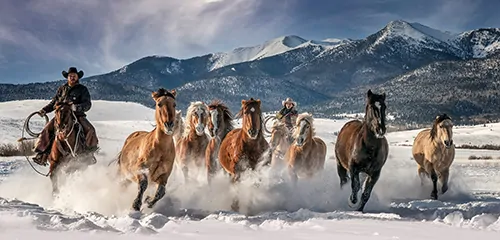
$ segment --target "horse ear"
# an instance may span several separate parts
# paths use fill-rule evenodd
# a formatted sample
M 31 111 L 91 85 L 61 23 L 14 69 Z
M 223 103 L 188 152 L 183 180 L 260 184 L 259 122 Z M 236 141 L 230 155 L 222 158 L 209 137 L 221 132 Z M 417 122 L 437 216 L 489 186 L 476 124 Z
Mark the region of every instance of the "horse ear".
M 177 97 L 177 93 L 175 89 L 173 89 L 170 91 L 171 93 L 174 97 Z
M 370 88 L 367 93 L 367 97 L 370 98 L 371 98 L 371 97 L 373 94 Z
M 158 94 L 157 92 L 153 91 L 151 94 L 152 98 L 156 101 Z
M 261 101 L 262 100 L 258 99 L 256 101 L 260 107 L 261 104 Z
M 386 97 L 386 93 L 384 92 L 382 95 L 382 100 L 385 101 Z
M 242 105 L 245 105 L 246 104 L 246 100 L 243 99 L 241 102 Z

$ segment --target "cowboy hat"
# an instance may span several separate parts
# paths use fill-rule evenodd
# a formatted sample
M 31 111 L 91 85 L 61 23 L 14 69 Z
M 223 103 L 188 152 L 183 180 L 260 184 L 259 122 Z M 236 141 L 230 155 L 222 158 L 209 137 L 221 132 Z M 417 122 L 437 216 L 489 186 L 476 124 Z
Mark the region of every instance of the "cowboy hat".
M 284 101 L 282 101 L 282 105 L 285 106 L 287 102 L 288 103 L 291 103 L 295 106 L 297 106 L 297 103 L 290 98 L 288 98 Z
M 77 74 L 79 79 L 80 79 L 84 76 L 84 72 L 80 70 L 79 72 L 76 67 L 70 67 L 66 73 L 66 71 L 62 71 L 62 74 L 64 78 L 67 78 L 69 73 L 75 73 Z

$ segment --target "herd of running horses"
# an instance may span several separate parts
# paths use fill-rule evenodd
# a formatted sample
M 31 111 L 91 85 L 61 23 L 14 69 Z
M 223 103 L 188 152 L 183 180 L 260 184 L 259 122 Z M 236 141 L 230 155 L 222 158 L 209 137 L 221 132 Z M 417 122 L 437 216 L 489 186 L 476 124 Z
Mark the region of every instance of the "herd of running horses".
M 138 193 L 132 204 L 133 210 L 140 211 L 144 202 L 150 209 L 165 195 L 166 185 L 174 167 L 174 163 L 181 169 L 186 182 L 191 181 L 193 171 L 206 171 L 208 184 L 219 170 L 229 173 L 232 184 L 238 183 L 243 172 L 281 164 L 285 165 L 295 188 L 299 178 L 310 178 L 324 169 L 327 147 L 324 141 L 315 135 L 314 117 L 308 113 L 302 113 L 297 118 L 292 134 L 283 123 L 276 120 L 271 129 L 271 138 L 269 142 L 265 139 L 263 115 L 261 111 L 261 100 L 252 98 L 241 101 L 241 109 L 234 117 L 230 111 L 222 102 L 217 100 L 207 104 L 200 102 L 192 102 L 186 112 L 185 120 L 182 119 L 182 112 L 176 109 L 176 91 L 161 88 L 150 95 L 155 103 L 155 115 L 156 127 L 151 131 L 137 131 L 130 134 L 126 139 L 116 161 L 118 174 L 124 179 L 122 187 L 134 183 L 138 184 Z M 349 206 L 359 211 L 363 210 L 380 175 L 388 156 L 389 146 L 385 137 L 386 131 L 386 94 L 377 94 L 369 90 L 366 94 L 365 116 L 363 120 L 353 120 L 346 123 L 339 132 L 334 147 L 340 186 L 344 187 L 350 177 L 352 191 L 348 202 Z M 440 179 L 442 193 L 447 192 L 449 168 L 453 161 L 455 152 L 452 136 L 452 120 L 445 113 L 435 118 L 432 128 L 421 131 L 415 138 L 412 151 L 423 184 L 425 177 L 430 177 L 433 184 L 431 199 L 438 199 L 437 183 Z M 61 129 L 56 136 L 52 153 L 50 174 L 54 192 L 58 191 L 58 179 L 63 165 L 73 162 L 60 153 L 74 146 L 76 150 L 80 137 L 80 131 L 75 130 L 76 121 L 69 107 L 63 104 L 56 107 L 55 116 L 56 129 Z M 144 194 L 150 183 L 156 183 L 157 187 L 155 194 L 144 198 Z M 359 175 L 361 171 L 367 175 L 362 193 L 358 196 L 361 186 Z M 239 211 L 238 199 L 236 195 L 231 208 L 235 211 Z M 241 118 L 241 128 L 236 128 L 234 124 L 235 118 Z M 293 141 L 289 141 L 290 133 L 293 137 Z

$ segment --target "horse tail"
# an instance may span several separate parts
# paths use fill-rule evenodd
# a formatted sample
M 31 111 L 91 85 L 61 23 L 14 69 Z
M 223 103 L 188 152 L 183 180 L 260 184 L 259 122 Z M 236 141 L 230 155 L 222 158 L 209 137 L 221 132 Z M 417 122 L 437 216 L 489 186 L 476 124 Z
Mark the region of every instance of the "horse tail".
M 118 154 L 119 155 L 108 164 L 108 168 L 112 163 L 116 162 L 119 167 L 120 165 L 120 161 L 122 154 L 121 150 Z

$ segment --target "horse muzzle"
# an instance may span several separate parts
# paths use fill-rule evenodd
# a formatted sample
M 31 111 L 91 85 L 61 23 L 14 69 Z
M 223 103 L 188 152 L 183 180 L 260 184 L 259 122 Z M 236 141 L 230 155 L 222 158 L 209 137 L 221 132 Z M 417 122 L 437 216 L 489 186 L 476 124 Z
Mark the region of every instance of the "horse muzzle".
M 446 140 L 445 139 L 444 144 L 447 149 L 450 148 L 453 144 L 453 140 Z
M 211 138 L 215 138 L 215 137 L 217 134 L 218 129 L 216 128 L 211 128 L 213 129 L 209 129 L 209 133 Z
M 247 131 L 250 138 L 252 139 L 256 139 L 258 135 L 258 131 L 256 129 L 252 128 Z
M 195 129 L 196 133 L 198 136 L 202 136 L 205 132 L 204 133 L 205 126 L 203 125 L 197 125 Z
M 172 121 L 170 122 L 164 123 L 164 127 L 165 131 L 164 129 L 165 134 L 170 135 L 172 135 L 174 131 L 174 122 Z
M 305 142 L 305 138 L 301 136 L 300 136 L 296 139 L 295 144 L 295 145 L 300 147 L 303 146 Z

